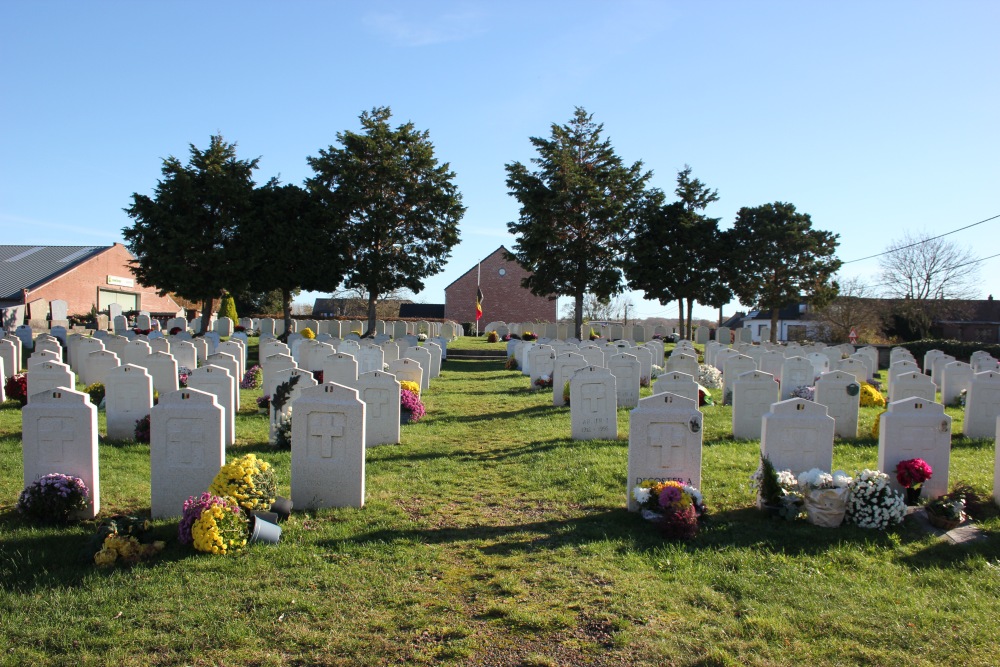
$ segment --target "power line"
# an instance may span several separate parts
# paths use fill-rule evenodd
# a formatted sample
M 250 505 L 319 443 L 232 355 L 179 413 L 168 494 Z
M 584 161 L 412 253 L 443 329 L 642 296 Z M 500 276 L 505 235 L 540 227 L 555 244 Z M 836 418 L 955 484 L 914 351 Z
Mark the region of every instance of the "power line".
M 842 264 L 846 264 L 858 262 L 874 258 L 920 245 L 976 226 L 995 219 L 1000 218 L 1000 214 L 991 217 L 969 225 L 953 230 L 937 236 L 929 238 L 901 247 L 892 249 L 873 255 L 853 260 L 842 262 Z

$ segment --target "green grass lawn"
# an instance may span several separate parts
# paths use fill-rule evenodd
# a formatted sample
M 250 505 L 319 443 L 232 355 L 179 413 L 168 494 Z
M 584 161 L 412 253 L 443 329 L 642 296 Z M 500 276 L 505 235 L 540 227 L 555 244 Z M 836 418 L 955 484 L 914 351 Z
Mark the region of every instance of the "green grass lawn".
M 570 441 L 569 408 L 552 408 L 550 394 L 528 391 L 528 378 L 502 369 L 501 362 L 449 360 L 425 397 L 429 417 L 403 429 L 402 444 L 368 450 L 365 508 L 296 512 L 277 546 L 256 546 L 230 558 L 198 554 L 176 543 L 177 521 L 155 521 L 157 537 L 170 543 L 155 561 L 128 569 L 99 570 L 78 557 L 93 525 L 38 529 L 23 523 L 12 508 L 21 489 L 20 410 L 10 402 L 0 408 L 0 664 L 367 665 L 422 664 L 491 665 L 1000 665 L 1000 520 L 994 515 L 981 523 L 990 539 L 966 547 L 950 546 L 908 524 L 885 533 L 778 522 L 755 511 L 748 479 L 757 464 L 758 442 L 730 439 L 730 407 L 705 407 L 703 490 L 711 511 L 698 537 L 687 543 L 666 543 L 639 516 L 625 512 L 628 412 L 620 411 L 618 441 Z M 149 448 L 145 444 L 100 443 L 103 514 L 149 511 Z M 244 391 L 233 455 L 253 452 L 276 464 L 280 494 L 288 495 L 290 455 L 268 447 L 266 418 L 254 410 L 257 391 Z M 994 443 L 954 437 L 951 481 L 967 481 L 988 496 L 992 488 Z M 834 466 L 852 471 L 876 465 L 877 443 L 865 438 L 835 444 Z M 868 432 L 878 410 L 862 409 L 862 430 Z M 503 347 L 465 339 L 459 346 Z M 949 409 L 960 434 L 961 414 Z

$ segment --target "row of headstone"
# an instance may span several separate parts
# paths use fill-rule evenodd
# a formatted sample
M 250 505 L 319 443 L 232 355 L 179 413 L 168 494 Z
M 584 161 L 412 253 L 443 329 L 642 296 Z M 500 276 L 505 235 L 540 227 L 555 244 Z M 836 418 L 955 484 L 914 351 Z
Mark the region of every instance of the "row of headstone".
M 643 399 L 630 416 L 627 488 L 630 510 L 638 509 L 629 491 L 643 480 L 674 480 L 701 487 L 701 415 L 695 401 L 670 393 L 663 393 Z M 940 404 L 910 398 L 891 404 L 880 422 L 878 469 L 891 472 L 901 460 L 922 457 L 935 470 L 932 478 L 924 484 L 924 497 L 932 498 L 948 493 L 951 421 Z M 798 398 L 773 403 L 762 419 L 761 454 L 767 456 L 778 470 L 788 469 L 796 474 L 815 468 L 831 471 L 833 463 L 833 442 L 836 426 L 824 405 Z M 1000 453 L 996 459 L 994 494 L 1000 498 Z M 993 436 L 1000 437 L 1000 420 L 994 420 Z M 902 490 L 894 476 L 890 476 L 894 488 Z

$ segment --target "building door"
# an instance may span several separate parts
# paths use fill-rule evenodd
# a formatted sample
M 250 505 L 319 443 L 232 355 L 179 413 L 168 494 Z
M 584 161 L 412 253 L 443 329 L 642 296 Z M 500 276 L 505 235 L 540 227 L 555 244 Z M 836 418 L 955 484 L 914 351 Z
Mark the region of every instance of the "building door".
M 138 294 L 133 293 L 110 291 L 112 290 L 98 289 L 98 312 L 107 312 L 109 305 L 113 303 L 119 304 L 122 308 L 123 312 L 135 311 L 139 311 L 139 303 Z

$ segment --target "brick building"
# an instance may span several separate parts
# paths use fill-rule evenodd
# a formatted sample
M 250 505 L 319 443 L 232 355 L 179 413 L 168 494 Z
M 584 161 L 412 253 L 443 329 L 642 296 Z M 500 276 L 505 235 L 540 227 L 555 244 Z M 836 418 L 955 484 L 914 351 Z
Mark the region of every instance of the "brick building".
M 481 324 L 493 321 L 516 322 L 546 321 L 554 323 L 557 319 L 557 301 L 555 296 L 536 296 L 521 286 L 521 281 L 530 274 L 518 264 L 505 258 L 506 249 L 501 246 L 445 288 L 445 318 L 458 322 L 475 322 L 475 308 L 477 288 L 477 274 L 479 278 L 479 286 L 483 293 L 483 316 Z
M 87 315 L 93 307 L 106 314 L 110 303 L 119 303 L 124 311 L 145 310 L 156 316 L 175 316 L 182 308 L 169 296 L 159 296 L 157 288 L 140 285 L 128 263 L 135 258 L 123 244 L 116 243 L 110 246 L 0 246 L 0 309 L 23 310 L 23 321 L 43 322 L 49 315 L 49 303 L 54 300 L 66 301 L 68 315 Z

